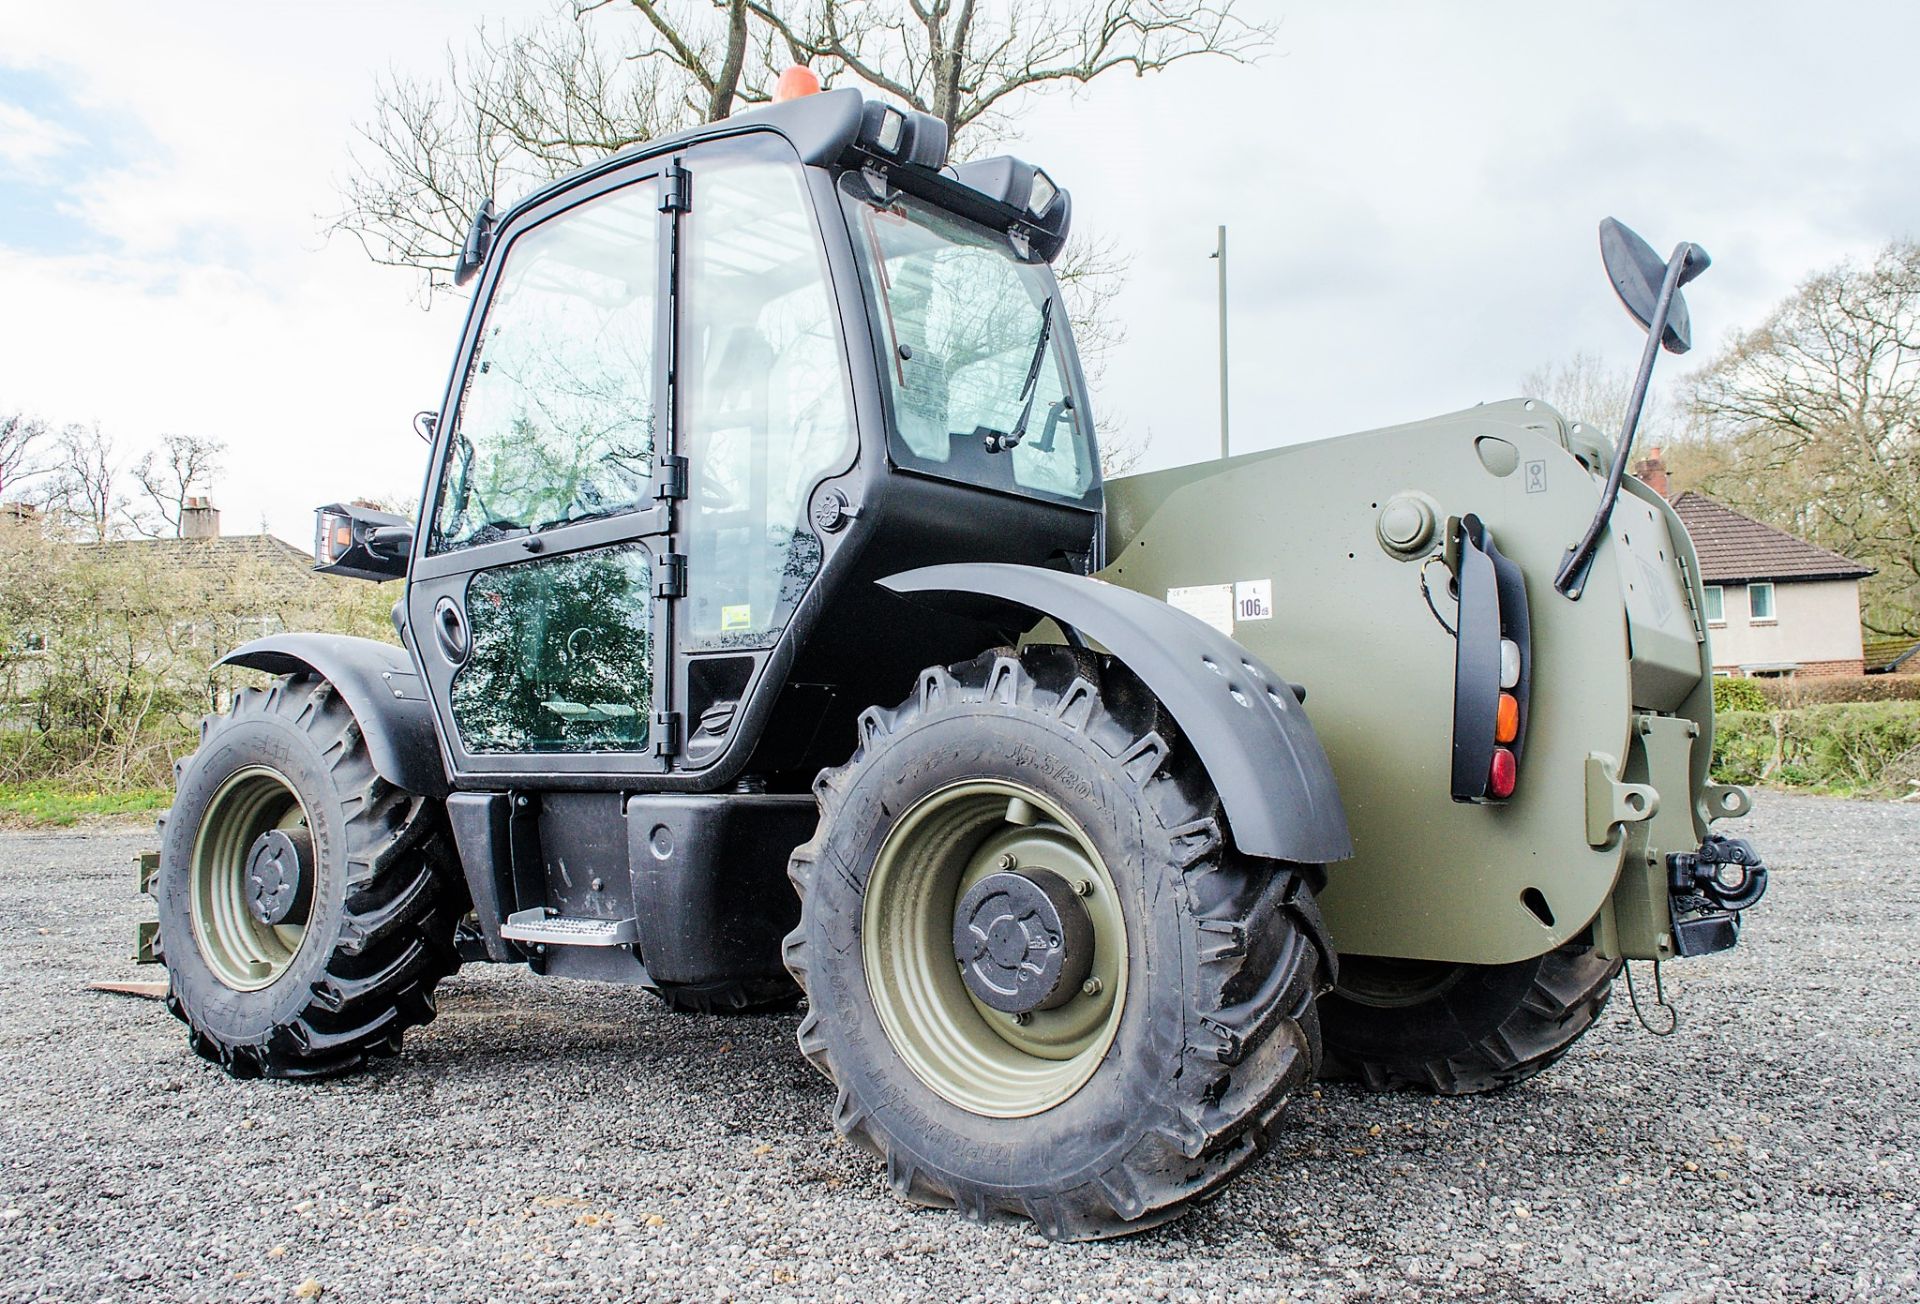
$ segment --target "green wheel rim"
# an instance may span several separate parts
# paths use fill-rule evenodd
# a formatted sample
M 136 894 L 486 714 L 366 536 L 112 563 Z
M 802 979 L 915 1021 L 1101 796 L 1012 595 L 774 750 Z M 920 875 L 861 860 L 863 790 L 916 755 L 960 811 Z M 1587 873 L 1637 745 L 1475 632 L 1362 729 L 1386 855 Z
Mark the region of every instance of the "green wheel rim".
M 870 997 L 891 1044 L 914 1073 L 939 1096 L 970 1112 L 991 1117 L 1025 1117 L 1051 1109 L 1073 1096 L 1093 1075 L 1112 1043 L 1123 1011 L 1127 977 L 1127 925 L 1115 880 L 1082 829 L 1055 804 L 1029 787 L 1002 780 L 973 780 L 948 786 L 922 798 L 897 821 L 880 848 L 870 876 L 863 906 L 862 954 Z M 1094 948 L 1090 978 L 1066 1005 L 1016 1018 L 978 1001 L 962 978 L 953 943 L 954 917 L 960 898 L 979 880 L 1010 864 L 1049 869 L 1077 885 L 1093 926 Z
M 249 766 L 234 773 L 216 791 L 201 822 L 189 870 L 191 922 L 199 952 L 215 976 L 228 987 L 242 991 L 259 990 L 277 981 L 287 970 L 304 940 L 306 929 L 300 925 L 267 925 L 256 920 L 247 908 L 246 872 L 248 853 L 256 839 L 270 830 L 310 827 L 306 810 L 286 778 L 268 766 Z M 313 887 L 307 886 L 309 912 Z

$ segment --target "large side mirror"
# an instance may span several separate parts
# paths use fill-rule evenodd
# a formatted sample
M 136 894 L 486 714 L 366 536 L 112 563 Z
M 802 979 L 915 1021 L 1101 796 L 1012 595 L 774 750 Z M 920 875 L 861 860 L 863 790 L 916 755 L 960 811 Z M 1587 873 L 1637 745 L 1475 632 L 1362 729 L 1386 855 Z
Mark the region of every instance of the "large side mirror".
M 315 571 L 353 578 L 381 581 L 405 577 L 413 536 L 413 524 L 404 516 L 347 503 L 336 503 L 317 508 L 314 553 Z
M 454 270 L 453 279 L 456 286 L 464 286 L 484 265 L 496 223 L 494 206 L 490 198 L 483 201 L 476 212 Z
M 1617 220 L 1609 217 L 1600 224 L 1600 242 L 1604 265 L 1621 301 L 1642 328 L 1651 330 L 1668 265 L 1643 238 Z M 1679 289 L 1706 269 L 1711 260 L 1699 245 L 1689 245 L 1682 256 L 1685 260 L 1676 281 L 1661 340 L 1663 347 L 1678 355 L 1690 350 L 1690 315 Z
M 1603 260 L 1621 301 L 1648 334 L 1621 431 L 1598 507 L 1582 538 L 1569 549 L 1553 583 L 1557 593 L 1577 601 L 1617 498 L 1660 347 L 1680 354 L 1690 349 L 1690 318 L 1679 288 L 1701 274 L 1712 262 L 1703 248 L 1690 242 L 1679 243 L 1670 259 L 1662 261 L 1646 241 L 1616 220 L 1608 217 L 1600 226 Z

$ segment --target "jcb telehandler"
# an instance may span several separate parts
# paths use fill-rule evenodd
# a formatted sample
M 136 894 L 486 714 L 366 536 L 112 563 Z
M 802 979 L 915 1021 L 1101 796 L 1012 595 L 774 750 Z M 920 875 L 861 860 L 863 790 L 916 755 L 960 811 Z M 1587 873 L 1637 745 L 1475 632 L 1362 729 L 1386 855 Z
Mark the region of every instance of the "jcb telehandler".
M 1710 665 L 1694 549 L 1667 503 L 1623 472 L 1629 449 L 1530 400 L 1102 484 L 1087 391 L 1050 264 L 1068 234 L 1070 198 L 1044 171 L 1008 156 L 951 165 L 942 123 L 842 88 L 626 150 L 475 221 L 459 272 L 476 286 L 439 417 L 417 522 L 343 505 L 318 513 L 320 570 L 404 582 L 396 645 L 299 632 L 259 639 L 223 659 L 276 676 L 204 723 L 199 750 L 182 764 L 152 888 L 172 1008 L 197 1051 L 237 1075 L 329 1075 L 395 1051 L 462 959 L 517 963 L 551 976 L 643 985 L 680 1010 L 745 1011 L 807 1003 L 798 1044 L 838 1091 L 832 1119 L 912 1202 L 1030 1219 L 1050 1237 L 1106 1237 L 1166 1221 L 1217 1190 L 1262 1151 L 1289 1096 L 1326 1070 L 1374 1087 L 1479 1092 L 1537 1073 L 1590 1027 L 1623 963 L 1724 949 L 1766 878 L 1748 846 L 1709 832 L 1749 799 L 1710 781 Z M 1707 260 L 1689 244 L 1667 261 L 1612 222 L 1602 240 L 1617 292 L 1650 331 L 1640 372 L 1689 341 L 1680 288 Z

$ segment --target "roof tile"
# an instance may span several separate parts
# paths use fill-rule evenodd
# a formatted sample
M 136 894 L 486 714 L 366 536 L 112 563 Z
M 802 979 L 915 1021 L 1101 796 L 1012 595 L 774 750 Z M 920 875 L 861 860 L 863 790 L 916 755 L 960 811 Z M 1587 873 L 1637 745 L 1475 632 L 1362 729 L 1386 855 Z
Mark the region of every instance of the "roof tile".
M 1671 501 L 1686 528 L 1698 553 L 1703 583 L 1718 583 L 1772 580 L 1859 579 L 1875 574 L 1874 569 L 1747 516 L 1696 491 L 1685 491 Z

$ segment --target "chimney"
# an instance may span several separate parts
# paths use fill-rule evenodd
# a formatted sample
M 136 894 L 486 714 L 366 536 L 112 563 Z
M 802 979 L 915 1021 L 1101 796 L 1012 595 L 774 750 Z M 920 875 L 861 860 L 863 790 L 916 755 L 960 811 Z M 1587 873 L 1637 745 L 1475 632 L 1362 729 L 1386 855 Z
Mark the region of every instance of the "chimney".
M 1648 456 L 1632 465 L 1633 474 L 1662 497 L 1666 497 L 1669 492 L 1669 486 L 1667 468 L 1662 456 L 1663 450 L 1659 445 L 1648 448 Z
M 189 496 L 182 501 L 178 535 L 184 539 L 210 539 L 220 537 L 220 512 L 212 506 L 209 498 L 205 496 Z

